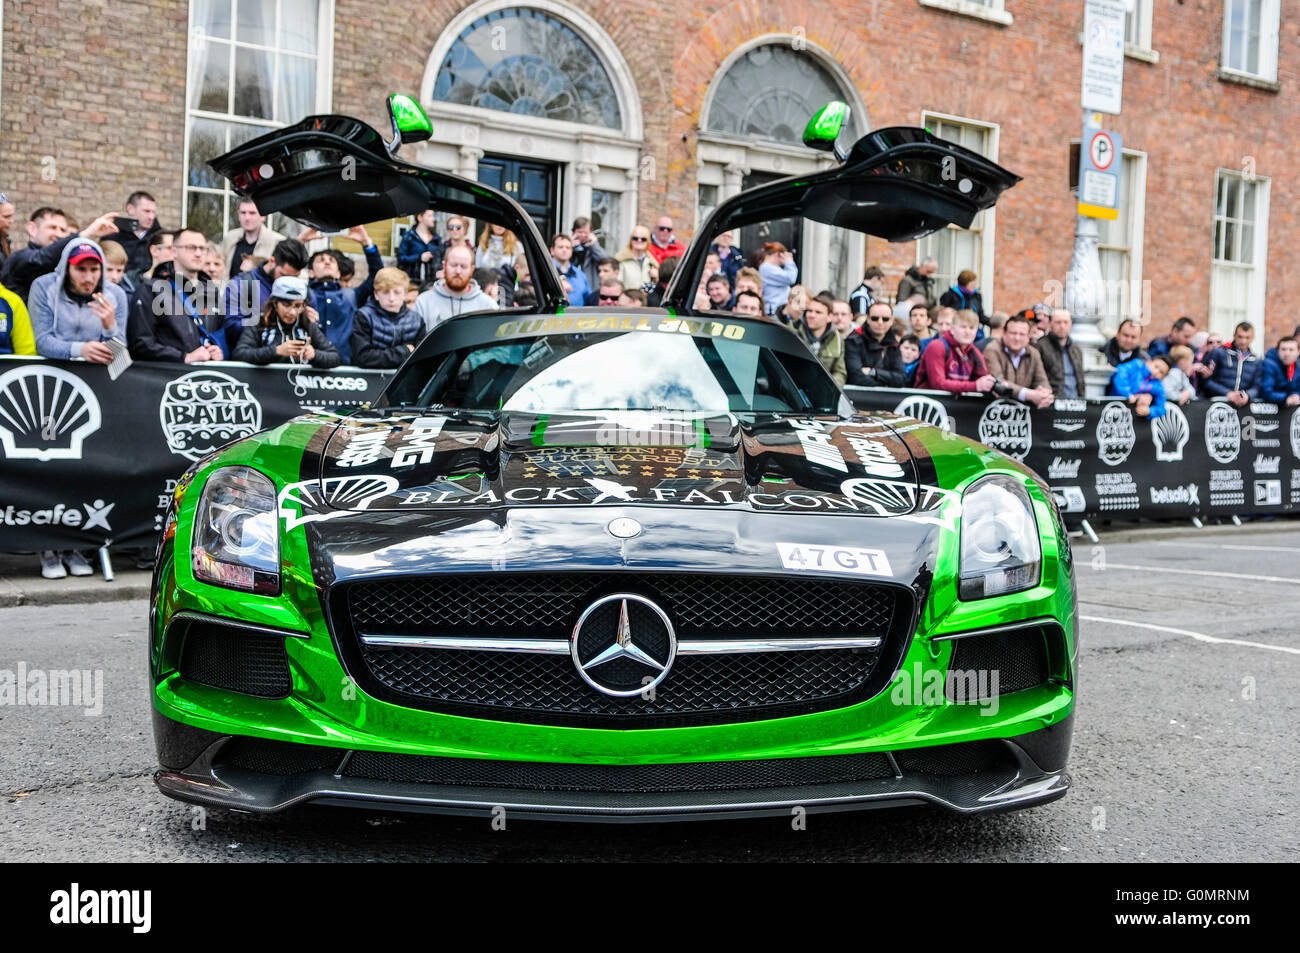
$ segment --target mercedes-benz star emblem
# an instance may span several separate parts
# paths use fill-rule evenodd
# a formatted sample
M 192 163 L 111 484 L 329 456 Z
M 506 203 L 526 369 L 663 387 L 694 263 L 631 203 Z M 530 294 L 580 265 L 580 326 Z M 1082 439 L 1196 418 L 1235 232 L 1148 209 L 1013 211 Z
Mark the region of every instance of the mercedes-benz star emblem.
M 571 638 L 571 656 L 579 676 L 599 692 L 614 697 L 630 698 L 648 692 L 663 681 L 672 665 L 676 651 L 675 633 L 667 614 L 651 600 L 637 594 L 619 593 L 604 597 L 591 604 L 578 619 Z

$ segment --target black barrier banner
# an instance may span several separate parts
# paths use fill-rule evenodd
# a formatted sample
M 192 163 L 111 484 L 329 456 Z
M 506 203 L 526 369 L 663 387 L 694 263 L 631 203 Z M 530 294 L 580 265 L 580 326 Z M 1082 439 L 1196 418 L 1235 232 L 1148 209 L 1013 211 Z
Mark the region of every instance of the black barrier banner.
M 862 410 L 887 410 L 911 416 L 991 446 L 1026 464 L 1048 482 L 1063 513 L 1079 518 L 1109 517 L 1162 519 L 1294 512 L 1300 509 L 1300 409 L 1256 401 L 1239 408 L 1224 400 L 1193 401 L 1181 406 L 1168 403 L 1165 415 L 1154 420 L 1136 416 L 1123 398 L 1058 399 L 1051 408 L 1040 410 L 1013 400 L 953 395 L 935 391 L 848 387 L 845 394 Z
M 224 443 L 279 424 L 299 414 L 333 408 L 345 413 L 377 397 L 392 372 L 342 368 L 325 371 L 302 366 L 256 366 L 226 361 L 186 365 L 136 362 L 114 382 L 103 364 L 0 357 L 0 553 L 97 547 L 105 543 L 147 545 L 154 542 L 177 478 L 196 460 Z

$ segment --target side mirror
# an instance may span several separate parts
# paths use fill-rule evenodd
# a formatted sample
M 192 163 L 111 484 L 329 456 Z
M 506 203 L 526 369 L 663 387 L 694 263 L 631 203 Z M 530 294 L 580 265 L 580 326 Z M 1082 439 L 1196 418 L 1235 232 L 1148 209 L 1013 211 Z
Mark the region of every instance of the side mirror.
M 836 145 L 839 136 L 851 113 L 850 107 L 842 101 L 831 101 L 818 110 L 810 119 L 802 135 L 803 144 L 818 151 L 834 153 L 837 159 L 842 161 L 847 154 L 840 151 Z
M 425 112 L 413 98 L 406 94 L 390 94 L 387 100 L 387 106 L 393 129 L 393 139 L 384 143 L 390 155 L 395 155 L 402 144 L 425 141 L 432 136 L 431 123 Z

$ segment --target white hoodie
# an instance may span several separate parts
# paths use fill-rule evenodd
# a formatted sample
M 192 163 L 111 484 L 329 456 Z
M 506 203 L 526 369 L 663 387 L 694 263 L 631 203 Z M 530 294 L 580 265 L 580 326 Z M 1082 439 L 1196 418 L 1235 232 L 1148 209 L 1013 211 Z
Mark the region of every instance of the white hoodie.
M 426 332 L 433 330 L 439 323 L 451 317 L 466 313 L 497 309 L 496 302 L 479 288 L 477 282 L 471 279 L 468 287 L 463 295 L 454 295 L 448 289 L 444 279 L 439 279 L 433 288 L 420 294 L 413 305 L 413 309 L 423 320 Z

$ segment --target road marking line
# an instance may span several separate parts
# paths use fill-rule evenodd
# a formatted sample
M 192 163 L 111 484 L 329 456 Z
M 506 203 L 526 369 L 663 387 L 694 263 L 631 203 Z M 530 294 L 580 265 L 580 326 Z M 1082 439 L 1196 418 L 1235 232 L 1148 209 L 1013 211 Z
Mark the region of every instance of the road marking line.
M 1291 553 L 1300 553 L 1300 547 L 1280 547 L 1241 545 L 1217 545 L 1213 548 L 1220 549 L 1250 551 L 1278 552 Z M 1193 547 L 1203 549 L 1207 545 L 1203 542 L 1191 543 L 1162 541 L 1155 544 L 1159 546 L 1176 547 Z
M 1149 623 L 1085 615 L 1080 615 L 1080 620 L 1141 628 L 1187 636 L 1197 640 L 1215 644 L 1228 644 L 1267 649 L 1292 654 L 1300 655 L 1300 648 L 1296 648 L 1249 641 L 1216 637 L 1181 629 Z
M 1205 576 L 1221 578 L 1285 583 L 1295 585 L 1300 585 L 1300 579 L 1262 575 L 1254 575 L 1217 571 L 1195 570 L 1143 565 L 1120 564 L 1107 561 L 1103 568 L 1094 570 L 1100 572 L 1113 569 L 1159 572 Z

